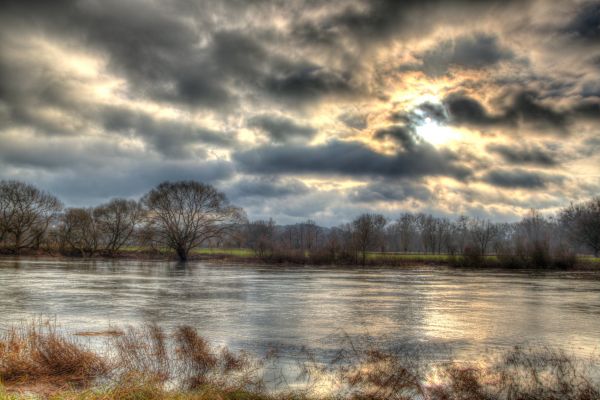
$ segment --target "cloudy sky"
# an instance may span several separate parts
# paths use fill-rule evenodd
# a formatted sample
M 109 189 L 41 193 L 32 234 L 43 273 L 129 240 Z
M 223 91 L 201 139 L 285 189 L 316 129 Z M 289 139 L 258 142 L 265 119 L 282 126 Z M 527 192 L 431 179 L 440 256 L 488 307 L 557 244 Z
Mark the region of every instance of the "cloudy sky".
M 571 0 L 506 1 L 282 0 L 131 0 L 27 1 L 3 1 L 0 10 L 0 179 L 20 179 L 57 194 L 67 205 L 94 205 L 113 197 L 136 197 L 163 180 L 193 179 L 213 183 L 253 218 L 273 217 L 282 224 L 311 218 L 326 226 L 344 222 L 365 211 L 377 211 L 393 218 L 403 211 L 422 211 L 442 215 L 464 214 L 513 221 L 533 207 L 549 213 L 566 204 L 600 194 L 600 2 Z

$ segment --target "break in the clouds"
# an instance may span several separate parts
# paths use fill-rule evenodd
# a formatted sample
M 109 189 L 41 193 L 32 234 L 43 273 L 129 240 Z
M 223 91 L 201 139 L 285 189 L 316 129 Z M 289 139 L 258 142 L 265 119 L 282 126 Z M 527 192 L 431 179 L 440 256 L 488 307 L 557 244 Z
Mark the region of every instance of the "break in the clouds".
M 163 180 L 196 179 L 217 185 L 252 218 L 273 217 L 282 223 L 311 218 L 325 224 L 343 223 L 362 211 L 377 211 L 393 217 L 402 211 L 430 211 L 445 215 L 462 213 L 506 219 L 517 218 L 533 206 L 550 212 L 564 204 L 600 193 L 600 35 L 600 1 L 573 0 L 485 1 L 302 0 L 222 1 L 194 0 L 62 0 L 58 1 L 4 1 L 0 7 L 0 179 L 22 179 L 53 191 L 68 205 L 93 205 L 114 196 L 136 197 Z

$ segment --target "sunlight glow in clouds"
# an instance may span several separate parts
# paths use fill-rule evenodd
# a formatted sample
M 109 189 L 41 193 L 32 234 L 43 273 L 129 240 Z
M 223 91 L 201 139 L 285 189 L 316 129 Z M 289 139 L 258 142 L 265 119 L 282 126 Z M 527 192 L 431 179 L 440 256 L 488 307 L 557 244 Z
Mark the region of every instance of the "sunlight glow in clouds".
M 425 117 L 423 123 L 416 126 L 416 132 L 426 141 L 434 145 L 445 145 L 452 141 L 456 141 L 461 139 L 461 135 L 450 127 L 442 125 L 429 117 Z
M 68 0 L 25 2 L 8 0 L 0 8 L 0 179 L 24 179 L 58 195 L 68 205 L 93 205 L 115 196 L 136 197 L 163 180 L 195 179 L 215 185 L 246 210 L 250 218 L 274 218 L 282 224 L 312 218 L 325 225 L 337 225 L 362 212 L 383 212 L 394 219 L 401 211 L 430 212 L 439 215 L 469 214 L 500 220 L 516 220 L 532 207 L 550 212 L 574 199 L 583 200 L 600 193 L 600 16 L 600 0 L 508 0 L 403 2 L 395 0 L 238 1 Z

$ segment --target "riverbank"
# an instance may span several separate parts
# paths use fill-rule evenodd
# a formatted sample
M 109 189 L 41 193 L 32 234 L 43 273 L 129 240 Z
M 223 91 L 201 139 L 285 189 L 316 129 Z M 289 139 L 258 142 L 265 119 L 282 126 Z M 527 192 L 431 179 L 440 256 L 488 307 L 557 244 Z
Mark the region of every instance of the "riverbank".
M 497 269 L 502 268 L 512 269 L 529 268 L 583 270 L 600 270 L 600 257 L 584 256 L 571 256 L 558 259 L 548 258 L 541 266 L 539 261 L 533 262 L 525 257 L 489 255 L 484 256 L 412 253 L 374 252 L 368 252 L 364 266 L 436 266 Z M 208 261 L 214 263 L 232 262 L 240 264 L 287 265 L 315 265 L 363 266 L 360 257 L 355 258 L 351 257 L 319 253 L 312 254 L 308 252 L 274 253 L 260 255 L 250 249 L 240 248 L 201 248 L 192 250 L 188 261 Z M 62 254 L 57 251 L 40 250 L 23 252 L 20 257 L 43 257 L 69 260 L 86 259 L 109 260 L 155 260 L 159 261 L 176 260 L 175 252 L 154 250 L 140 247 L 126 247 L 109 257 L 99 254 L 87 258 Z M 0 252 L 0 258 L 15 258 L 16 256 L 8 252 Z
M 599 358 L 580 360 L 560 350 L 543 347 L 526 349 L 516 348 L 504 354 L 482 355 L 482 360 L 452 361 L 430 365 L 420 360 L 419 355 L 396 350 L 378 348 L 369 343 L 348 343 L 326 362 L 317 362 L 315 356 L 308 353 L 297 361 L 304 384 L 301 389 L 283 385 L 276 387 L 265 379 L 264 370 L 277 354 L 255 356 L 243 351 L 233 352 L 225 347 L 213 347 L 190 326 L 179 326 L 169 333 L 156 325 L 114 330 L 105 335 L 101 353 L 96 352 L 77 336 L 48 324 L 34 324 L 27 327 L 9 329 L 0 336 L 0 400 L 12 400 L 36 397 L 47 399 L 160 400 L 251 399 L 255 400 L 394 399 L 422 399 L 431 400 L 454 399 L 564 399 L 583 400 L 600 398 L 600 383 L 598 379 Z

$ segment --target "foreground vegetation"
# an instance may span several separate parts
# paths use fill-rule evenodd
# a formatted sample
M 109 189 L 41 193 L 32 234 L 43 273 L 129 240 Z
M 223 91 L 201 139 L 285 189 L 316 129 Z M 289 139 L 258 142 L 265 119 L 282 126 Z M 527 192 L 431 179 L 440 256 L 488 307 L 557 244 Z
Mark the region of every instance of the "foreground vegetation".
M 235 256 L 252 258 L 275 263 L 285 262 L 319 264 L 401 264 L 406 261 L 439 262 L 462 266 L 525 267 L 572 267 L 578 262 L 577 255 L 594 255 L 597 259 L 600 248 L 600 197 L 565 207 L 555 216 L 545 216 L 534 210 L 520 221 L 513 223 L 497 223 L 484 219 L 459 216 L 453 219 L 425 214 L 402 213 L 396 220 L 390 221 L 380 214 L 361 214 L 349 223 L 330 228 L 321 227 L 313 221 L 284 226 L 278 225 L 272 220 L 248 221 L 243 210 L 230 204 L 225 195 L 209 185 L 194 181 L 164 182 L 152 189 L 138 201 L 129 199 L 115 199 L 95 207 L 65 209 L 57 198 L 30 185 L 17 181 L 0 181 L 0 252 L 13 255 L 42 253 L 78 257 L 116 257 L 136 254 L 130 249 L 139 248 L 138 254 L 147 253 L 157 254 L 185 261 L 191 257 L 210 252 L 205 248 L 237 249 Z M 216 250 L 222 255 L 227 250 Z M 248 248 L 253 254 L 245 254 Z
M 271 354 L 259 359 L 243 352 L 234 353 L 225 348 L 216 348 L 207 343 L 192 327 L 182 326 L 169 333 L 154 325 L 107 332 L 102 354 L 95 352 L 75 336 L 60 332 L 48 325 L 33 325 L 29 327 L 8 330 L 0 340 L 0 399 L 23 399 L 33 395 L 50 399 L 133 399 L 137 400 L 186 399 L 274 399 L 421 399 L 434 400 L 457 399 L 489 400 L 496 399 L 600 399 L 599 360 L 578 360 L 560 351 L 547 348 L 526 349 L 516 348 L 506 354 L 488 358 L 484 363 L 466 362 L 453 362 L 430 364 L 420 361 L 423 355 L 377 348 L 371 344 L 342 341 L 338 353 L 329 361 L 317 362 L 318 357 L 307 351 L 297 357 L 301 370 L 298 378 L 305 383 L 303 390 L 283 386 L 273 387 L 273 382 L 265 381 L 263 370 L 277 355 Z M 86 335 L 102 335 L 98 332 Z

